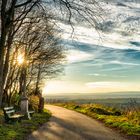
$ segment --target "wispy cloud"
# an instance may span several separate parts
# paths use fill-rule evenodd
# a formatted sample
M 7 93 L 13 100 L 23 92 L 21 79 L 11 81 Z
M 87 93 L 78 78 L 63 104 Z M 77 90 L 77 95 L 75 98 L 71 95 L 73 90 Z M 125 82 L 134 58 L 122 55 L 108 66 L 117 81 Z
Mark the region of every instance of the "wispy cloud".
M 76 50 L 69 50 L 67 54 L 67 57 L 68 63 L 80 62 L 85 60 L 89 60 L 94 57 L 92 56 L 94 55 L 84 52 L 85 51 Z
M 98 73 L 95 73 L 91 74 L 87 74 L 90 76 L 100 76 L 102 75 Z
M 127 70 L 133 67 L 112 67 L 114 68 L 111 67 L 109 68 L 105 68 L 99 71 L 109 72 L 107 71 L 120 71 Z
M 125 65 L 136 66 L 140 66 L 140 64 L 136 63 L 133 63 L 123 62 L 115 60 L 116 61 L 110 61 L 110 64 L 116 64 Z
M 102 82 L 92 82 L 86 83 L 86 86 L 90 88 L 115 88 L 113 87 L 117 88 L 115 87 L 121 87 L 125 85 L 126 84 L 124 84 L 120 82 L 104 81 Z
M 138 41 L 140 36 L 140 16 L 138 10 L 139 8 L 140 10 L 140 4 L 136 1 L 127 2 L 123 0 L 119 1 L 114 1 L 104 2 L 102 1 L 104 8 L 104 9 L 108 9 L 105 11 L 104 18 L 103 16 L 104 20 L 102 23 L 100 23 L 99 27 L 96 27 L 96 29 L 100 29 L 100 32 L 98 32 L 94 29 L 92 29 L 89 27 L 81 25 L 75 26 L 74 36 L 73 39 L 83 43 L 96 44 L 98 45 L 103 44 L 105 48 L 106 47 L 116 49 L 121 49 L 121 50 L 125 49 L 129 49 L 140 50 L 140 48 L 133 44 L 129 43 L 130 42 L 134 40 Z M 58 24 L 61 24 L 62 29 L 66 29 L 63 36 L 64 39 L 72 40 L 70 38 L 72 30 L 71 27 L 65 24 L 61 23 Z
M 85 84 L 88 88 L 94 88 L 92 89 L 97 88 L 112 88 L 110 89 L 115 88 L 126 88 L 131 85 L 134 85 L 131 83 L 124 82 L 120 82 L 116 81 L 118 82 L 114 81 L 116 82 L 112 81 L 101 81 L 99 82 L 89 82 Z
M 115 75 L 103 74 L 95 73 L 91 73 L 87 75 L 89 75 L 89 76 L 102 77 L 116 77 L 119 78 L 117 77 L 125 78 L 129 76 L 125 75 Z
M 107 1 L 102 1 L 104 9 L 107 9 L 107 14 L 105 11 L 104 17 L 104 21 L 96 28 L 99 32 L 95 29 L 91 29 L 89 26 L 80 24 L 74 27 L 74 34 L 72 34 L 72 29 L 69 25 L 64 22 L 59 21 L 59 26 L 63 29 L 62 41 L 68 49 L 67 57 L 68 63 L 66 71 L 66 75 L 60 81 L 55 81 L 47 85 L 49 93 L 54 92 L 87 92 L 94 93 L 92 92 L 125 91 L 140 90 L 140 77 L 139 73 L 140 65 L 140 40 L 139 42 L 140 34 L 140 4 L 139 0 L 130 1 L 122 0 L 113 0 Z

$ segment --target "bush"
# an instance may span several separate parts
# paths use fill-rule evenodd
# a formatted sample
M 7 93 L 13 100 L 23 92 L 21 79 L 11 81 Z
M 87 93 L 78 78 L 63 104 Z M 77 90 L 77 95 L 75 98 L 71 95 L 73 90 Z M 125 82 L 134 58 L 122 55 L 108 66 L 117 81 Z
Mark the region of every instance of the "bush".
M 82 108 L 78 105 L 77 105 L 73 108 L 76 109 Z
M 105 110 L 101 108 L 91 108 L 90 111 L 101 115 L 111 115 L 112 113 Z
M 115 111 L 115 113 L 114 111 L 112 115 L 119 116 L 123 114 L 119 111 Z
M 29 107 L 30 109 L 36 111 L 34 112 L 38 112 L 39 101 L 39 97 L 34 95 L 31 95 L 29 98 Z

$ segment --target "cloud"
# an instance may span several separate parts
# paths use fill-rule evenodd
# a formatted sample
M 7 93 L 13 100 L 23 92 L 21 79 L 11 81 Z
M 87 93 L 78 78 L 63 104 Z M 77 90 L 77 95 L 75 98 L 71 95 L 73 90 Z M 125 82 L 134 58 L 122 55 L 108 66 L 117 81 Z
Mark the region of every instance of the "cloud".
M 95 29 L 100 30 L 104 32 L 112 32 L 116 25 L 115 24 L 113 21 L 108 21 L 98 24 L 99 25 L 95 27 L 97 28 Z
M 130 41 L 130 45 L 131 44 L 135 46 L 140 47 L 140 42 L 136 41 Z
M 92 73 L 88 74 L 89 76 L 102 77 L 116 77 L 114 78 L 119 77 L 124 78 L 129 76 L 125 75 L 113 75 L 103 74 L 95 73 Z
M 114 68 L 105 68 L 101 70 L 103 72 L 114 71 L 118 72 L 116 71 L 121 71 L 130 69 L 130 67 L 114 67 L 116 68 L 112 67 Z
M 106 81 L 102 82 L 92 82 L 86 83 L 86 86 L 90 88 L 106 88 L 107 87 L 108 88 L 113 86 L 114 88 L 114 86 L 117 87 L 121 85 L 121 83 L 119 82 L 111 82 Z
M 117 6 L 121 6 L 126 7 L 128 6 L 122 3 L 118 2 L 117 5 Z
M 110 61 L 110 64 L 118 64 L 123 65 L 136 66 L 140 66 L 140 64 L 136 63 L 132 63 L 120 61 L 114 60 L 115 61 Z
M 101 82 L 92 82 L 86 83 L 86 86 L 89 88 L 113 88 L 122 87 L 126 86 L 126 84 L 121 82 L 116 82 L 108 81 L 105 81 Z
M 125 62 L 117 60 L 110 61 L 104 58 L 104 61 L 102 61 L 96 62 L 92 64 L 93 63 L 85 65 L 88 66 L 100 66 L 111 65 L 109 66 L 113 67 L 112 64 L 120 65 L 125 66 L 125 65 L 128 66 L 140 66 L 140 64 L 138 63 Z M 118 67 L 120 68 L 119 65 Z M 115 66 L 115 68 L 116 68 L 116 67 Z
M 79 62 L 87 60 L 91 60 L 89 59 L 93 58 L 93 55 L 90 54 L 83 51 L 73 50 L 69 50 L 67 56 L 68 63 L 72 63 Z
M 68 24 L 62 23 L 59 20 L 58 24 L 62 29 L 64 31 L 62 37 L 67 40 L 71 40 L 72 39 L 82 43 L 87 43 L 92 45 L 96 44 L 97 45 L 101 44 L 105 47 L 116 49 L 129 49 L 140 50 L 140 48 L 130 43 L 133 39 L 134 38 L 139 40 L 139 38 L 140 18 L 139 13 L 136 12 L 140 7 L 138 0 L 132 1 L 119 0 L 115 1 L 108 1 L 110 2 L 102 1 L 103 6 L 106 10 L 103 18 L 104 20 L 95 28 L 100 30 L 98 33 L 96 29 L 92 29 L 86 25 L 80 25 L 80 22 L 79 24 L 74 26 L 74 33 L 72 34 L 72 28 Z M 71 34 L 74 37 L 72 38 L 71 39 Z M 75 45 L 78 46 L 78 44 Z M 86 51 L 86 50 L 87 49 L 83 50 Z
M 140 49 L 139 45 L 140 31 L 138 27 L 140 27 L 140 18 L 139 14 L 140 10 L 140 4 L 139 0 L 135 0 L 132 2 L 124 0 L 112 0 L 108 1 L 104 0 L 104 8 L 107 9 L 107 14 L 105 11 L 104 20 L 99 25 L 96 29 L 100 29 L 98 31 L 86 25 L 80 23 L 76 26 L 74 26 L 74 32 L 72 35 L 72 29 L 69 25 L 64 22 L 59 21 L 58 25 L 62 28 L 63 32 L 62 38 L 63 38 L 62 42 L 68 49 L 67 54 L 68 66 L 66 70 L 66 76 L 63 80 L 74 80 L 72 81 L 58 81 L 48 85 L 48 89 L 50 89 L 50 92 L 65 92 L 73 90 L 73 92 L 90 92 L 92 93 L 97 91 L 102 92 L 107 92 L 111 89 L 110 91 L 116 91 L 131 90 L 140 89 L 136 81 L 139 81 L 140 58 Z M 135 78 L 134 84 L 129 84 L 128 82 L 132 82 Z M 102 80 L 98 82 L 89 82 L 96 80 Z M 120 80 L 127 81 L 126 83 Z M 137 87 L 134 87 L 136 83 Z M 113 80 L 118 80 L 116 82 Z M 77 81 L 77 83 L 73 82 Z
M 87 74 L 90 76 L 100 76 L 102 75 L 98 73 L 95 73 L 91 74 Z

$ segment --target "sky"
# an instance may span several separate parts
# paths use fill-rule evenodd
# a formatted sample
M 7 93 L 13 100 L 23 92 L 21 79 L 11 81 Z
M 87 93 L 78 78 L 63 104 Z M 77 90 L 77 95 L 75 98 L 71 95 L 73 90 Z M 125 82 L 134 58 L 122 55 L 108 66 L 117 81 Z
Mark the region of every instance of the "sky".
M 110 0 L 107 2 L 103 0 L 102 4 L 105 10 L 105 14 L 103 16 L 103 21 L 97 26 L 96 30 L 88 26 L 79 24 L 74 27 L 74 36 L 75 37 L 71 38 L 71 34 L 72 30 L 70 26 L 66 24 L 60 22 L 58 23 L 64 31 L 62 38 L 64 47 L 65 45 L 68 49 L 66 55 L 67 62 L 65 66 L 64 74 L 50 81 L 46 80 L 45 86 L 43 89 L 43 93 L 46 95 L 58 94 L 88 93 L 94 94 L 95 93 L 123 92 L 124 91 L 140 91 L 140 28 L 140 0 Z

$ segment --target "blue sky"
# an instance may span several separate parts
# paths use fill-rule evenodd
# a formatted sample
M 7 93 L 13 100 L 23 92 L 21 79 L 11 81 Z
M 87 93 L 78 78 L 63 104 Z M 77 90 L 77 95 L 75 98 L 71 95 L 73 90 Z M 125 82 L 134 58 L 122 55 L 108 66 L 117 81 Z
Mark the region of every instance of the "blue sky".
M 46 94 L 71 93 L 103 93 L 125 91 L 140 91 L 140 36 L 140 4 L 139 0 L 111 0 L 106 3 L 105 0 L 101 3 L 105 10 L 103 17 L 104 20 L 96 27 L 96 30 L 87 25 L 76 25 L 73 38 L 71 38 L 71 30 L 72 30 L 70 26 L 60 22 L 58 23 L 61 27 L 64 33 L 62 37 L 63 43 L 68 49 L 66 53 L 67 55 L 67 64 L 65 64 L 65 71 L 63 76 L 47 81 L 44 90 L 45 95 Z

